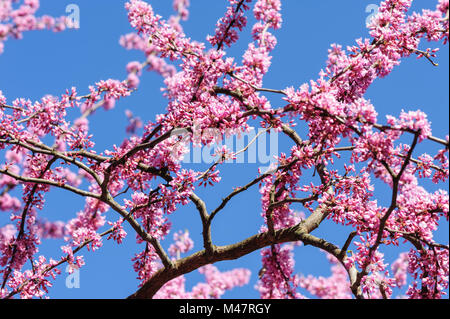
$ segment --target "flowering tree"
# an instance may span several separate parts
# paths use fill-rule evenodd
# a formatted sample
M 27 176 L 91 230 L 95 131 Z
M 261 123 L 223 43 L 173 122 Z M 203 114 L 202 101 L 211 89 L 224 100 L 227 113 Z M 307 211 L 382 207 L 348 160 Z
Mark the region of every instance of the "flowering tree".
M 19 97 L 9 103 L 0 90 L 0 146 L 5 158 L 0 167 L 0 210 L 11 213 L 11 223 L 0 228 L 0 297 L 44 297 L 63 263 L 79 268 L 85 264 L 79 251 L 100 249 L 103 240 L 115 240 L 119 245 L 127 234 L 123 226 L 130 225 L 143 249 L 134 256 L 134 268 L 141 283 L 131 298 L 218 298 L 228 289 L 248 283 L 251 271 L 243 268 L 221 273 L 213 264 L 219 261 L 237 259 L 257 250 L 261 251 L 262 265 L 257 286 L 261 298 L 302 298 L 301 288 L 321 298 L 391 298 L 393 288 L 409 285 L 406 294 L 409 298 L 441 298 L 448 287 L 448 245 L 436 242 L 433 235 L 449 217 L 449 197 L 446 191 L 428 192 L 418 181 L 428 179 L 437 184 L 447 182 L 449 138 L 433 137 L 426 114 L 420 111 L 403 111 L 397 116 L 388 116 L 385 121 L 378 119 L 374 106 L 363 95 L 375 79 L 387 76 L 402 60 L 411 56 L 423 57 L 433 64 L 436 50 L 419 48 L 420 40 L 449 42 L 449 0 L 439 0 L 435 9 L 407 15 L 412 0 L 385 0 L 368 26 L 371 38 L 358 41 L 346 50 L 337 44 L 331 47 L 325 67 L 316 79 L 297 88 L 271 89 L 262 86 L 271 63 L 271 54 L 277 43 L 273 31 L 282 27 L 281 0 L 234 0 L 229 0 L 228 10 L 217 23 L 215 33 L 204 43 L 194 42 L 184 34 L 181 22 L 189 18 L 189 0 L 173 0 L 174 15 L 167 20 L 156 14 L 147 2 L 131 0 L 125 4 L 130 24 L 137 31 L 123 36 L 120 41 L 125 48 L 141 50 L 145 56 L 144 62 L 131 62 L 127 65 L 128 77 L 123 81 L 108 79 L 94 83 L 83 96 L 74 87 L 58 96 L 45 96 L 38 102 Z M 249 148 L 234 152 L 224 147 L 216 149 L 217 160 L 205 171 L 186 170 L 181 160 L 191 145 L 210 145 L 230 135 L 238 135 L 249 130 L 251 121 L 257 120 L 262 129 L 276 131 L 286 136 L 293 144 L 288 152 L 279 154 L 269 168 L 255 172 L 255 178 L 224 195 L 222 202 L 211 210 L 196 193 L 198 186 L 212 187 L 220 182 L 219 166 Z M 130 137 L 108 150 L 95 149 L 94 139 L 89 130 L 89 116 L 100 108 L 113 109 L 116 101 L 132 94 L 138 89 L 141 74 L 146 70 L 158 72 L 165 80 L 166 112 L 144 123 L 128 112 Z M 258 186 L 261 196 L 261 231 L 242 241 L 226 246 L 216 246 L 212 239 L 211 228 L 216 217 L 236 196 Z M 47 29 L 62 31 L 66 25 L 65 18 L 35 17 L 39 0 L 3 0 L 0 5 L 0 54 L 8 38 L 21 38 L 24 31 Z M 45 222 L 38 214 L 45 204 L 45 194 L 58 188 L 84 198 L 85 207 L 66 223 Z M 161 243 L 171 232 L 170 218 L 179 207 L 193 202 L 201 219 L 203 249 L 192 253 L 193 244 L 188 231 L 173 233 L 173 243 L 166 252 Z M 326 252 L 332 265 L 330 278 L 295 275 L 293 247 L 298 244 L 311 245 Z M 252 28 L 253 39 L 239 63 L 224 51 L 238 40 L 251 8 L 257 21 Z M 345 243 L 333 243 L 313 234 L 324 220 L 352 227 Z M 37 255 L 43 238 L 63 238 L 62 256 L 55 259 Z M 391 266 L 385 262 L 382 247 L 395 246 L 408 241 L 412 248 L 406 252 L 399 250 L 397 259 Z M 380 206 L 375 195 L 374 178 L 389 186 L 390 205 Z M 186 292 L 184 275 L 198 269 L 207 280 Z M 437 154 L 414 154 L 419 143 L 433 143 L 441 147 Z M 333 165 L 343 152 L 350 154 L 350 161 L 343 165 Z M 282 106 L 272 107 L 268 94 L 280 97 Z M 300 123 L 308 128 L 307 137 L 301 137 L 295 126 Z M 320 177 L 320 183 L 314 184 L 304 177 L 312 173 Z M 78 111 L 81 115 L 71 123 L 68 115 Z M 302 204 L 307 214 L 296 213 L 295 206 Z M 117 218 L 106 217 L 106 211 L 115 211 Z M 202 134 L 212 128 L 215 134 Z M 14 196 L 19 189 L 22 193 L 20 198 Z

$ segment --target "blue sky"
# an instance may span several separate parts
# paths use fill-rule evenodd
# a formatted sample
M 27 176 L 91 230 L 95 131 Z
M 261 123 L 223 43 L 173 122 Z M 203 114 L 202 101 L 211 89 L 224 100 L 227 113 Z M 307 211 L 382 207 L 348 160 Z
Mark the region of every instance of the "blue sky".
M 119 45 L 119 37 L 131 31 L 124 8 L 125 0 L 81 0 L 61 1 L 41 0 L 40 14 L 64 15 L 66 6 L 73 3 L 80 7 L 80 29 L 56 33 L 47 31 L 26 33 L 22 41 L 10 40 L 5 43 L 5 51 L 0 57 L 0 88 L 9 101 L 22 96 L 36 101 L 46 94 L 59 95 L 72 86 L 77 87 L 80 94 L 88 92 L 88 86 L 100 80 L 109 78 L 122 79 L 126 77 L 125 66 L 130 61 L 144 59 L 140 52 L 126 50 Z M 355 39 L 368 36 L 365 26 L 367 5 L 378 3 L 374 0 L 331 1 L 285 0 L 283 4 L 283 28 L 275 33 L 279 42 L 273 53 L 272 67 L 264 82 L 265 87 L 280 89 L 290 86 L 297 87 L 311 79 L 316 79 L 327 58 L 327 51 L 332 43 L 352 45 Z M 375 105 L 382 123 L 386 114 L 398 115 L 402 109 L 426 111 L 432 124 L 433 135 L 444 138 L 448 133 L 449 92 L 448 61 L 448 47 L 437 43 L 430 43 L 431 48 L 440 47 L 438 58 L 439 67 L 434 67 L 424 59 L 418 60 L 413 57 L 407 59 L 386 78 L 376 80 L 365 96 Z M 86 262 L 80 273 L 80 288 L 68 289 L 65 285 L 66 273 L 59 276 L 49 294 L 53 298 L 123 298 L 134 292 L 138 283 L 130 260 L 140 248 L 134 242 L 135 235 L 131 232 L 122 245 L 105 241 L 102 249 L 95 253 L 83 252 Z M 162 78 L 154 73 L 144 73 L 138 92 L 119 102 L 111 112 L 99 111 L 89 119 L 98 150 L 111 149 L 113 144 L 120 144 L 125 136 L 126 118 L 123 113 L 127 108 L 144 120 L 154 120 L 156 115 L 164 112 L 167 102 L 161 94 Z M 235 198 L 218 216 L 212 229 L 213 239 L 217 245 L 229 244 L 258 232 L 262 222 L 258 188 Z M 193 39 L 204 42 L 207 34 L 213 34 L 216 22 L 223 14 L 228 3 L 224 0 L 191 0 L 190 19 L 183 24 L 186 34 Z M 233 187 L 245 184 L 256 176 L 258 164 L 225 164 L 220 169 L 224 180 L 218 187 L 199 190 L 197 194 L 204 198 L 209 208 L 215 208 L 220 202 L 221 197 L 229 193 Z M 50 220 L 68 220 L 85 205 L 79 198 L 55 189 L 46 197 L 47 205 L 40 215 Z M 238 267 L 248 267 L 253 271 L 250 284 L 227 293 L 225 298 L 258 298 L 258 292 L 254 289 L 260 264 L 259 251 L 237 260 L 215 264 L 222 271 Z M 300 246 L 296 251 L 296 271 L 305 274 L 329 276 L 329 266 L 323 253 L 314 248 Z M 192 204 L 180 209 L 173 217 L 173 231 L 189 229 L 197 250 L 201 248 L 200 218 Z M 342 245 L 348 233 L 346 229 L 327 220 L 315 234 Z M 236 45 L 226 51 L 239 62 L 251 38 L 250 34 L 253 18 Z M 60 256 L 61 240 L 48 240 L 42 245 L 40 253 L 55 258 Z M 165 17 L 172 15 L 171 0 L 149 0 L 155 11 Z M 434 8 L 436 1 L 416 0 L 412 9 Z M 376 183 L 378 199 L 382 203 L 389 197 L 385 186 Z M 436 239 L 448 244 L 448 224 L 444 223 Z M 194 272 L 187 275 L 187 289 L 204 277 Z M 386 250 L 388 261 L 410 248 L 404 245 L 402 250 Z M 424 143 L 419 150 L 433 154 L 437 148 L 430 143 Z M 279 96 L 270 96 L 273 106 L 284 105 Z M 280 137 L 280 151 L 288 148 L 290 144 Z M 205 169 L 205 165 L 191 163 L 188 167 L 198 170 Z M 429 189 L 448 188 L 448 184 L 435 186 L 427 183 Z M 8 221 L 8 214 L 1 214 L 0 226 Z M 107 216 L 114 221 L 119 217 L 108 211 Z M 168 247 L 171 240 L 162 244 Z M 423 49 L 428 43 L 422 42 Z

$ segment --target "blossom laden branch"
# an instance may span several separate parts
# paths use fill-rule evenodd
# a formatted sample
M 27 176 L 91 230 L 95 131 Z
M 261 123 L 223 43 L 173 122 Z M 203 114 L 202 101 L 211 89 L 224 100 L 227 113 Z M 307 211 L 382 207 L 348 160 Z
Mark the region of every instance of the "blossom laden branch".
M 340 45 L 332 45 L 325 68 L 319 74 L 320 78 L 298 88 L 274 89 L 263 86 L 277 41 L 272 32 L 282 25 L 281 0 L 255 0 L 253 12 L 256 21 L 251 30 L 252 39 L 239 64 L 223 50 L 236 43 L 247 22 L 250 0 L 231 0 L 224 17 L 218 21 L 214 35 L 207 38 L 211 46 L 193 41 L 185 35 L 180 23 L 188 17 L 189 0 L 174 0 L 175 15 L 166 20 L 156 14 L 148 3 L 140 0 L 130 0 L 125 5 L 130 23 L 137 31 L 121 38 L 120 43 L 127 49 L 137 49 L 145 54 L 144 62 L 132 61 L 127 66 L 127 80 L 102 80 L 89 87 L 89 94 L 79 95 L 74 87 L 58 97 L 47 96 L 35 102 L 19 98 L 9 104 L 0 90 L 0 148 L 5 149 L 6 164 L 0 167 L 0 210 L 13 210 L 17 223 L 0 229 L 0 270 L 4 277 L 0 297 L 40 297 L 45 293 L 58 265 L 77 262 L 71 254 L 85 247 L 97 249 L 106 235 L 120 243 L 125 235 L 121 225 L 126 221 L 136 234 L 136 242 L 145 246 L 132 260 L 141 285 L 132 298 L 200 296 L 209 297 L 222 295 L 214 283 L 220 281 L 212 263 L 236 259 L 261 249 L 262 272 L 256 286 L 262 298 L 302 298 L 299 288 L 320 292 L 333 279 L 340 285 L 339 291 L 328 290 L 329 295 L 362 298 L 392 298 L 392 289 L 400 285 L 388 273 L 382 250 L 384 246 L 399 245 L 399 238 L 409 241 L 414 248 L 400 261 L 408 269 L 413 281 L 406 294 L 413 298 L 440 298 L 448 285 L 448 245 L 432 242 L 433 235 L 444 217 L 448 219 L 448 195 L 444 190 L 430 193 L 420 186 L 418 177 L 440 183 L 448 180 L 448 139 L 433 137 L 427 115 L 420 111 L 401 112 L 399 117 L 387 116 L 387 124 L 380 124 L 374 106 L 363 96 L 375 79 L 387 76 L 403 59 L 412 55 L 423 56 L 434 65 L 435 50 L 419 48 L 420 39 L 448 42 L 448 1 L 439 0 L 436 9 L 409 14 L 410 1 L 385 0 L 368 27 L 371 38 L 359 40 L 345 52 Z M 144 68 L 158 72 L 165 79 L 163 93 L 167 100 L 166 112 L 143 125 L 127 131 L 129 136 L 109 150 L 95 151 L 94 137 L 89 132 L 88 117 L 101 107 L 111 110 L 117 100 L 127 97 L 136 90 Z M 210 211 L 208 201 L 195 193 L 198 186 L 213 187 L 220 182 L 219 165 L 248 150 L 261 134 L 272 129 L 281 132 L 291 145 L 288 150 L 277 155 L 268 171 L 261 171 L 244 185 L 233 189 Z M 33 258 L 40 239 L 35 221 L 45 193 L 57 187 L 85 198 L 85 208 L 66 224 L 68 246 L 63 246 L 64 256 L 57 262 Z M 260 232 L 240 242 L 225 246 L 214 245 L 212 233 L 213 220 L 236 196 L 252 190 L 257 184 L 261 198 Z M 246 132 L 256 119 L 263 129 L 242 149 L 234 153 L 224 147 L 217 149 L 218 159 L 202 172 L 184 168 L 181 161 L 190 145 L 211 145 L 221 137 Z M 319 281 L 301 278 L 293 273 L 294 253 L 291 247 L 294 242 L 319 248 L 334 257 L 333 276 L 321 288 Z M 181 258 L 194 244 L 183 236 L 177 239 L 177 247 L 165 250 L 162 243 L 171 230 L 170 217 L 180 206 L 193 203 L 201 221 L 203 249 Z M 342 247 L 312 234 L 326 222 L 353 227 Z M 191 295 L 184 293 L 184 275 L 197 269 L 207 277 L 207 284 Z M 385 208 L 375 199 L 373 177 L 391 187 L 391 201 Z M 444 147 L 433 157 L 427 154 L 414 157 L 419 144 L 426 140 Z M 109 231 L 98 232 L 110 216 L 103 215 L 110 208 L 121 217 Z M 7 5 L 0 14 L 0 47 L 5 38 L 1 22 L 13 12 Z M 24 185 L 23 206 L 12 198 L 19 184 Z M 79 109 L 82 115 L 72 123 L 67 120 L 69 109 Z M 248 281 L 248 271 L 237 270 L 239 285 Z M 24 9 L 32 17 L 38 6 L 26 1 Z M 195 133 L 213 128 L 220 133 L 212 137 Z M 401 144 L 400 136 L 413 135 L 411 144 Z M 351 162 L 342 165 L 335 160 L 348 154 Z M 308 215 L 295 211 L 295 204 L 302 204 Z M 27 241 L 23 251 L 17 248 L 22 238 Z M 30 259 L 31 270 L 19 271 Z M 284 106 L 271 107 L 277 97 Z M 43 143 L 50 137 L 56 139 L 53 145 Z M 187 137 L 177 135 L 178 130 L 188 131 Z M 81 180 L 87 182 L 88 190 L 82 190 Z

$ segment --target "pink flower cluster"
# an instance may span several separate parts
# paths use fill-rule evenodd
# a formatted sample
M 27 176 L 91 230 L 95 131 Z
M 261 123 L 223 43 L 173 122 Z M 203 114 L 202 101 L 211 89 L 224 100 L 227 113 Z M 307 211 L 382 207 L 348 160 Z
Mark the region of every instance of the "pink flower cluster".
M 189 232 L 186 230 L 185 232 L 181 232 L 181 231 L 174 233 L 173 237 L 174 243 L 169 247 L 168 251 L 171 256 L 176 257 L 183 253 L 186 253 L 193 249 L 194 244 L 192 240 L 189 236 Z
M 185 286 L 186 279 L 182 276 L 176 278 L 170 281 L 161 288 L 154 297 L 156 299 L 219 299 L 225 292 L 234 288 L 248 284 L 250 277 L 250 271 L 246 269 L 234 269 L 230 271 L 220 272 L 214 265 L 209 265 L 199 268 L 199 272 L 205 276 L 206 282 L 201 282 L 194 286 L 190 292 L 187 292 Z
M 187 20 L 189 17 L 189 12 L 188 8 L 190 4 L 190 0 L 174 0 L 173 3 L 173 8 L 178 14 L 181 20 Z
M 322 299 L 351 299 L 352 297 L 348 275 L 346 269 L 341 265 L 338 262 L 332 255 L 326 255 L 332 265 L 331 270 L 331 276 L 326 278 L 321 276 L 315 277 L 311 275 L 306 276 L 298 276 L 299 287 L 306 289 L 311 294 Z
M 290 243 L 285 245 L 277 245 L 267 248 L 261 250 L 262 260 L 262 268 L 259 273 L 260 279 L 256 287 L 260 294 L 261 298 L 266 299 L 302 299 L 305 297 L 296 291 L 300 283 L 294 274 L 294 261 L 292 251 L 294 247 Z
M 12 0 L 3 0 L 0 6 L 0 54 L 3 53 L 4 47 L 4 43 L 8 38 L 12 37 L 20 40 L 23 36 L 23 33 L 27 31 L 49 29 L 56 31 L 63 31 L 66 27 L 66 17 L 55 18 L 47 15 L 40 17 L 36 17 L 35 14 L 40 6 L 39 0 L 26 0 L 22 1 Z M 19 2 L 20 5 L 16 4 Z
M 234 43 L 240 38 L 236 29 L 236 28 L 241 31 L 245 27 L 247 23 L 247 19 L 244 14 L 245 10 L 249 10 L 249 6 L 245 4 L 249 2 L 250 4 L 251 0 L 229 0 L 230 4 L 224 16 L 217 23 L 215 32 L 214 36 L 208 36 L 207 39 L 213 47 L 217 45 L 218 49 L 222 49 L 223 45 L 231 46 Z
M 438 299 L 447 293 L 443 291 L 448 288 L 449 258 L 449 253 L 448 249 L 435 248 L 420 253 L 414 250 L 411 250 L 408 255 L 408 272 L 411 273 L 414 279 L 413 284 L 409 286 L 407 293 L 408 297 L 412 299 Z

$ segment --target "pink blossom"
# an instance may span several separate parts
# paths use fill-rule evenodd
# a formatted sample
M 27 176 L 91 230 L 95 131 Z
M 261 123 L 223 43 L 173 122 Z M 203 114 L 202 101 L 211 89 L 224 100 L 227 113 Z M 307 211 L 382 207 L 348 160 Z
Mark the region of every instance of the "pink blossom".
M 230 46 L 237 41 L 239 37 L 236 28 L 241 31 L 246 26 L 247 20 L 244 14 L 244 11 L 250 9 L 245 3 L 251 2 L 251 0 L 229 0 L 230 6 L 228 7 L 224 17 L 219 20 L 216 25 L 215 36 L 208 36 L 207 40 L 214 46 L 217 45 L 220 50 L 224 44 Z
M 54 31 L 63 31 L 65 28 L 66 17 L 63 16 L 58 18 L 47 16 L 38 17 L 34 15 L 38 10 L 40 6 L 39 0 L 26 0 L 22 1 L 10 0 L 3 0 L 0 9 L 0 55 L 3 51 L 4 43 L 9 38 L 21 39 L 24 32 L 29 31 L 47 29 L 51 29 Z
M 297 279 L 299 283 L 298 284 L 300 287 L 306 289 L 310 293 L 322 299 L 351 299 L 352 297 L 350 286 L 346 269 L 341 265 L 337 263 L 335 259 L 333 259 L 330 261 L 333 265 L 331 268 L 331 276 L 327 278 L 321 276 L 316 278 L 310 275 L 306 277 L 304 276 L 299 276 Z
M 169 254 L 170 254 L 175 257 L 179 256 L 182 253 L 186 253 L 192 249 L 194 244 L 192 240 L 190 239 L 188 231 L 183 232 L 179 231 L 173 235 L 174 244 L 171 245 L 168 250 Z

